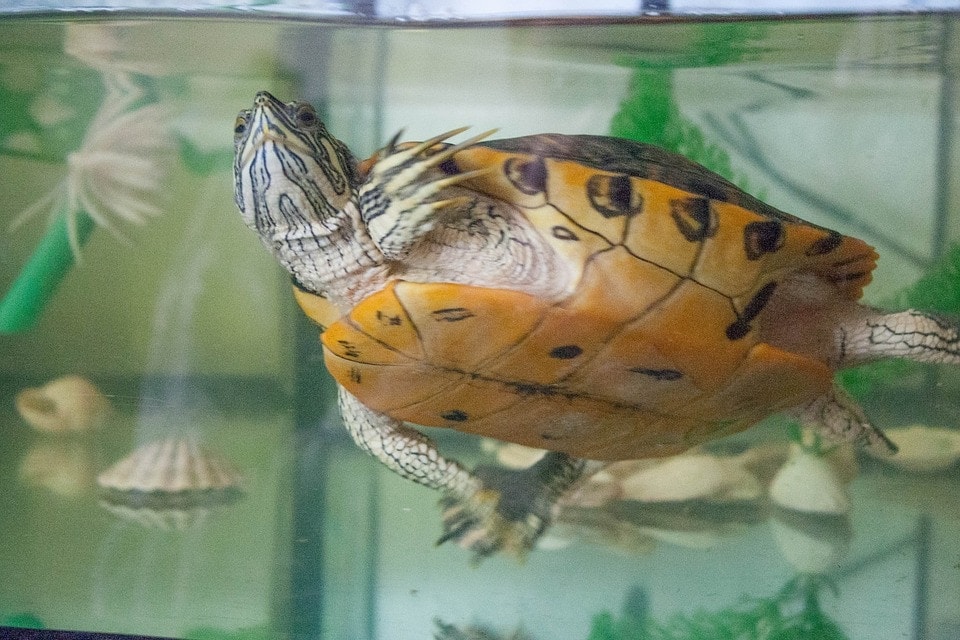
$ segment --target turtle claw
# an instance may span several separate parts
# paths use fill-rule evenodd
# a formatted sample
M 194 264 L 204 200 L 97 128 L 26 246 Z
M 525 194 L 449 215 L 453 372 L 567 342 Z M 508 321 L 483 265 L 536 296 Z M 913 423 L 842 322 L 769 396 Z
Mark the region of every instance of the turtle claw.
M 550 452 L 529 468 L 521 470 L 482 466 L 474 470 L 475 488 L 466 494 L 447 493 L 441 500 L 443 532 L 437 544 L 453 540 L 462 548 L 472 551 L 474 563 L 501 551 L 523 560 L 549 525 L 556 501 L 581 475 L 584 469 L 584 462 L 557 452 Z
M 458 144 L 440 144 L 445 140 L 464 131 L 466 127 L 450 131 L 413 146 L 398 145 L 394 139 L 380 154 L 358 166 L 358 170 L 366 179 L 359 192 L 360 208 L 365 223 L 376 245 L 390 259 L 402 259 L 437 222 L 437 211 L 453 206 L 469 206 L 470 200 L 467 196 L 445 197 L 445 190 L 487 173 L 494 168 L 484 168 L 461 173 L 441 171 L 437 168 L 459 151 L 489 136 L 492 131 L 482 133 Z
M 507 517 L 500 505 L 506 498 L 499 490 L 483 488 L 465 500 L 448 495 L 441 499 L 443 533 L 437 541 L 437 545 L 453 540 L 461 547 L 473 553 L 472 563 L 477 564 L 482 560 L 501 551 L 523 561 L 549 523 L 549 514 L 530 513 L 518 520 Z

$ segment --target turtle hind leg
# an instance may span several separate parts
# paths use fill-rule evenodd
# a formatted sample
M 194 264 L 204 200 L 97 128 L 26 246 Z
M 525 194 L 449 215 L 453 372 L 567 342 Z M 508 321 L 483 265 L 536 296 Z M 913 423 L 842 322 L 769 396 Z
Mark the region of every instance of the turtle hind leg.
M 473 474 L 481 483 L 482 489 L 465 498 L 448 493 L 440 500 L 444 531 L 437 544 L 452 541 L 474 553 L 474 563 L 501 550 L 522 560 L 549 524 L 554 505 L 563 493 L 583 475 L 587 462 L 558 452 L 549 452 L 536 463 L 527 469 L 517 470 L 493 466 L 478 466 Z
M 960 364 L 960 323 L 948 317 L 912 310 L 888 314 L 872 313 L 842 324 L 836 333 L 837 367 L 850 366 L 882 358 L 899 357 L 921 362 L 936 363 Z
M 897 450 L 896 445 L 879 429 L 873 425 L 855 400 L 839 387 L 834 386 L 831 390 L 795 411 L 796 416 L 803 425 L 814 429 L 829 440 L 853 443 L 882 454 L 894 454 Z
M 360 402 L 341 386 L 339 392 L 340 408 L 344 423 L 356 444 L 398 475 L 440 492 L 444 533 L 438 543 L 449 540 L 474 553 L 474 563 L 501 550 L 523 559 L 549 524 L 555 502 L 583 473 L 589 463 L 560 453 L 549 453 L 529 468 L 521 471 L 492 467 L 481 467 L 471 472 L 456 461 L 442 456 L 430 439 L 400 421 L 375 411 Z

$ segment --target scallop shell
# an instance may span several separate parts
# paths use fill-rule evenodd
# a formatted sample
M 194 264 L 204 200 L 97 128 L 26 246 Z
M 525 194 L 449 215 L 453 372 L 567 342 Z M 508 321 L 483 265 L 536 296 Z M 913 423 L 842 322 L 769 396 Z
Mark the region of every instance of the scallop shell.
M 120 519 L 135 523 L 147 529 L 157 529 L 165 531 L 184 531 L 197 526 L 208 518 L 213 510 L 208 507 L 178 508 L 157 508 L 145 506 L 138 506 L 111 502 L 105 499 L 101 499 L 98 504 Z
M 147 444 L 137 449 L 98 476 L 97 483 L 101 489 L 120 493 L 133 492 L 148 494 L 178 494 L 240 490 L 241 476 L 234 466 L 220 456 L 202 448 L 191 439 L 165 439 Z
M 110 412 L 111 408 L 109 401 L 92 382 L 80 376 L 68 375 L 53 380 L 41 387 L 24 389 L 15 398 L 16 409 L 24 420 L 37 430 L 48 432 L 80 432 L 98 426 Z

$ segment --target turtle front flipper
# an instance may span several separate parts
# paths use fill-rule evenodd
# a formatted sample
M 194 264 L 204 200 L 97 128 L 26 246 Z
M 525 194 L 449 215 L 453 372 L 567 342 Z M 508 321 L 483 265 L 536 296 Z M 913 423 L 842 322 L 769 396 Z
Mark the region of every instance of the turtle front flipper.
M 388 260 L 403 260 L 420 239 L 434 228 L 439 210 L 464 203 L 462 197 L 444 195 L 444 190 L 475 177 L 486 174 L 490 169 L 482 169 L 449 175 L 439 167 L 457 152 L 489 136 L 493 131 L 482 133 L 456 145 L 441 144 L 447 139 L 464 131 L 466 127 L 450 131 L 420 143 L 397 145 L 396 138 L 370 162 L 361 163 L 364 170 L 369 166 L 366 178 L 359 191 L 359 202 L 362 218 L 374 242 Z
M 400 421 L 370 409 L 341 387 L 339 395 L 341 413 L 346 427 L 356 443 L 400 476 L 441 492 L 444 532 L 437 544 L 453 539 L 461 546 L 474 552 L 474 559 L 479 560 L 501 550 L 521 558 L 529 551 L 548 525 L 555 501 L 582 475 L 586 462 L 560 453 L 549 453 L 528 469 L 520 471 L 493 467 L 480 467 L 473 473 L 454 460 L 443 457 L 430 439 Z
M 522 560 L 549 524 L 555 503 L 566 490 L 584 474 L 586 461 L 559 452 L 548 452 L 536 463 L 527 469 L 517 470 L 493 466 L 477 466 L 474 475 L 481 487 L 471 495 L 464 496 L 448 493 L 440 500 L 444 531 L 437 544 L 451 540 L 474 553 L 475 562 L 501 550 Z

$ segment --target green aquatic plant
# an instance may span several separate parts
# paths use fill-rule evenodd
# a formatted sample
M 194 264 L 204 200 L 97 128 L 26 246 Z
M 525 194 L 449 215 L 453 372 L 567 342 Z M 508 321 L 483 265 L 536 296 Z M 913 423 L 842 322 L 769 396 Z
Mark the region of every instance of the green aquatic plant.
M 277 637 L 278 633 L 274 632 L 266 625 L 258 626 L 229 631 L 210 627 L 198 627 L 187 631 L 184 635 L 185 640 L 270 640 Z
M 621 64 L 634 68 L 627 97 L 611 120 L 610 131 L 611 135 L 656 145 L 685 156 L 733 182 L 745 191 L 751 192 L 746 178 L 735 173 L 728 153 L 721 147 L 713 143 L 694 122 L 683 116 L 675 100 L 674 74 L 677 69 L 692 67 L 707 67 L 747 60 L 765 32 L 765 26 L 730 23 L 702 24 L 697 27 L 697 38 L 677 54 L 648 59 L 634 57 L 621 60 Z
M 136 107 L 139 97 L 108 92 L 103 106 L 89 126 L 82 145 L 67 156 L 64 177 L 54 189 L 36 201 L 13 221 L 11 231 L 35 215 L 47 211 L 52 224 L 0 304 L 0 332 L 9 333 L 28 329 L 35 323 L 41 311 L 75 261 L 79 259 L 80 249 L 97 226 L 105 227 L 118 237 L 123 237 L 114 220 L 140 225 L 161 212 L 155 201 L 162 189 L 162 172 L 158 158 L 172 147 L 167 138 L 166 111 L 156 103 Z
M 46 628 L 42 620 L 33 614 L 27 613 L 20 613 L 6 616 L 0 619 L 0 626 L 24 629 L 32 629 L 41 630 Z
M 848 636 L 821 608 L 818 598 L 819 589 L 825 584 L 822 579 L 799 575 L 771 598 L 746 600 L 739 604 L 716 612 L 698 611 L 688 614 L 676 614 L 664 622 L 659 622 L 648 615 L 625 609 L 619 617 L 607 611 L 594 616 L 588 640 L 847 640 Z
M 935 263 L 928 273 L 919 279 L 914 284 L 895 295 L 892 299 L 885 302 L 883 306 L 899 308 L 916 307 L 947 314 L 960 314 L 960 245 L 954 245 L 949 248 L 941 259 Z
M 748 190 L 746 178 L 735 174 L 728 154 L 720 147 L 710 142 L 698 126 L 682 115 L 673 97 L 672 71 L 663 69 L 640 69 L 635 72 L 631 80 L 629 95 L 611 121 L 610 133 L 615 136 L 653 144 L 680 154 L 731 180 L 744 190 Z

